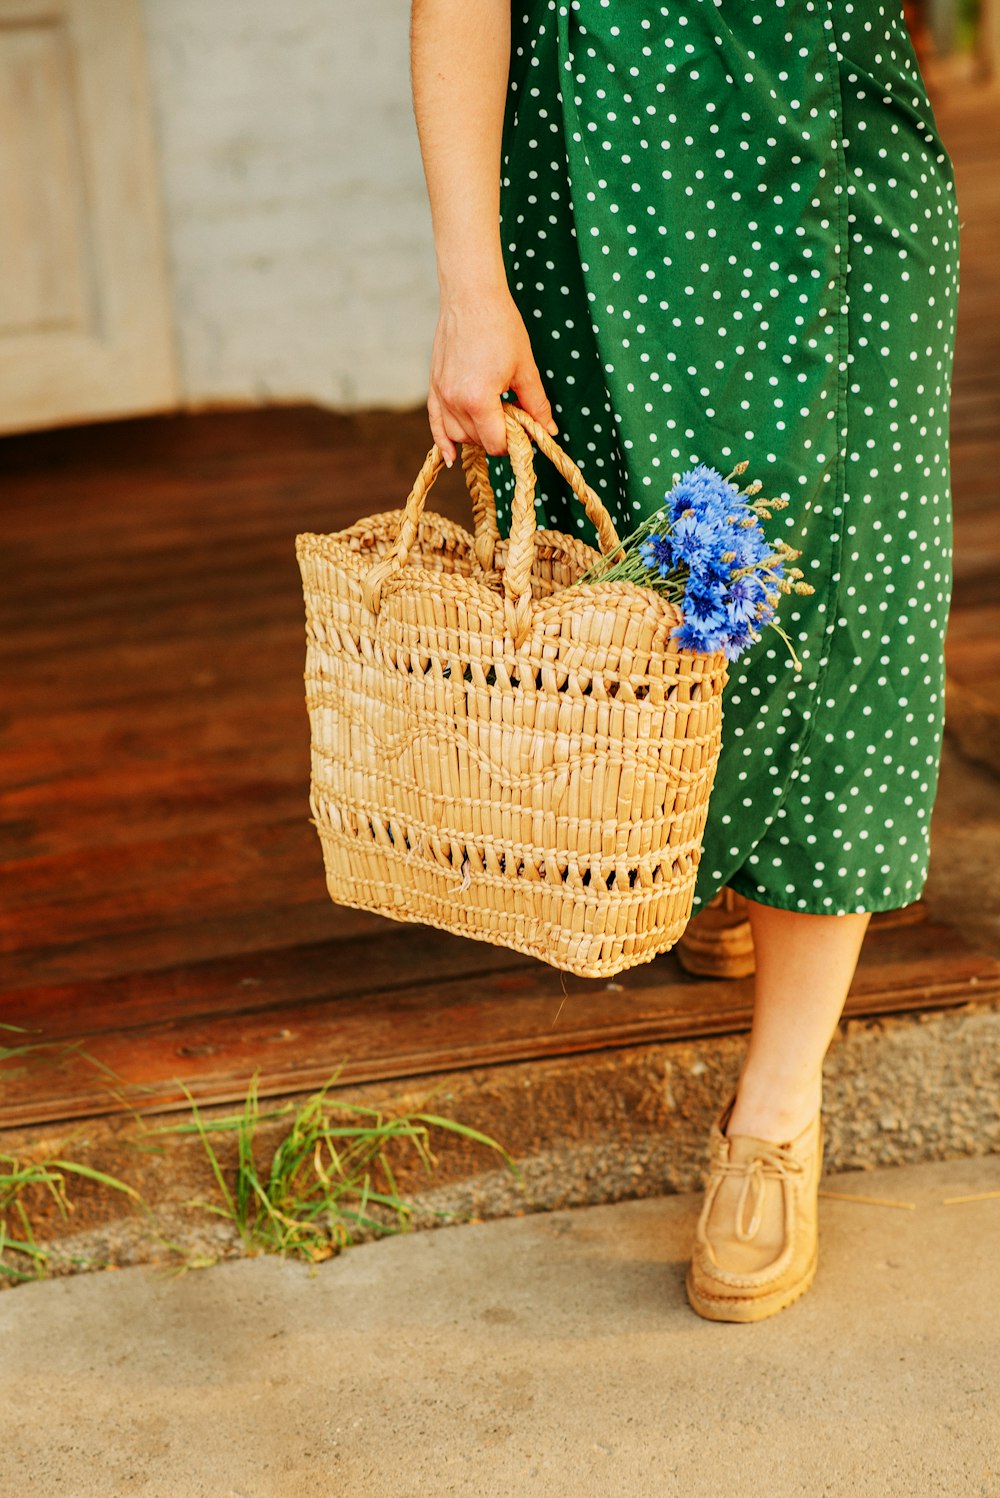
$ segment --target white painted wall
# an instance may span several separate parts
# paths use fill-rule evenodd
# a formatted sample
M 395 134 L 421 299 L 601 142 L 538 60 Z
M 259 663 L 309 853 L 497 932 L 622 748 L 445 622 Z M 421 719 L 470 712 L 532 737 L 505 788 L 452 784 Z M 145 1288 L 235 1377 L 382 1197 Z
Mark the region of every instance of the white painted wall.
M 430 218 L 411 101 L 408 68 L 409 0 L 143 0 L 183 389 L 188 401 L 312 399 L 338 408 L 415 404 L 425 399 L 437 300 Z

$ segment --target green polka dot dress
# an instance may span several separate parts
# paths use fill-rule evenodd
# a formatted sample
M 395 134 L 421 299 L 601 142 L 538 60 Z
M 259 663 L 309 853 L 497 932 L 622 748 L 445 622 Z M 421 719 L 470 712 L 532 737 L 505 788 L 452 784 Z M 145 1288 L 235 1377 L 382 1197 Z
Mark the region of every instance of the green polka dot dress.
M 596 0 L 513 0 L 511 58 L 502 143 L 501 230 L 505 265 L 565 447 L 606 503 L 623 536 L 652 511 L 679 473 L 703 461 L 725 473 L 745 457 L 764 494 L 788 499 L 772 530 L 798 548 L 812 596 L 784 596 L 779 615 L 803 662 L 798 674 L 774 630 L 732 666 L 724 698 L 724 743 L 711 799 L 693 910 L 727 886 L 771 906 L 828 914 L 902 907 L 919 897 L 926 878 L 943 724 L 943 641 L 951 593 L 950 397 L 959 274 L 959 221 L 952 163 L 939 134 L 898 0 L 676 0 L 664 5 Z M 536 453 L 538 524 L 597 537 L 551 463 Z M 489 458 L 503 534 L 508 534 L 513 483 L 507 458 Z

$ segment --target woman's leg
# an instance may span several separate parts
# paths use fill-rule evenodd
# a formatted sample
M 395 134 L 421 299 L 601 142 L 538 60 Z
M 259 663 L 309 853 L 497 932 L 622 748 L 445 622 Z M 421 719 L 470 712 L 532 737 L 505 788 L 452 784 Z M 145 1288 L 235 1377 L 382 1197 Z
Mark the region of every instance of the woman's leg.
M 740 1077 L 736 1102 L 726 1128 L 726 1134 L 747 1134 L 779 1143 L 788 1142 L 804 1128 L 822 1104 L 822 1064 L 844 1006 L 870 916 L 857 913 L 836 916 L 805 914 L 772 907 L 747 899 L 756 955 L 754 1015 L 749 1045 Z

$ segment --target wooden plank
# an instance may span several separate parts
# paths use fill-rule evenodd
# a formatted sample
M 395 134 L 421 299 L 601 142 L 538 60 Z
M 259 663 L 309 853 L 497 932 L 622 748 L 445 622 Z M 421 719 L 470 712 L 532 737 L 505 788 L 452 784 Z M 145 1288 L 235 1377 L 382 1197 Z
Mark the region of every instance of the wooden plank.
M 141 843 L 151 827 L 169 839 L 223 831 L 232 825 L 237 806 L 243 826 L 300 821 L 310 814 L 303 783 L 309 775 L 307 752 L 292 753 L 288 744 L 257 742 L 251 733 L 239 749 L 189 756 L 178 750 L 172 760 L 116 768 L 113 757 L 104 767 L 60 775 L 55 769 L 7 792 L 0 824 L 0 856 L 7 865 L 24 865 L 35 859 L 72 855 L 101 846 Z
M 68 707 L 115 704 L 138 711 L 140 705 L 161 695 L 165 688 L 187 690 L 242 685 L 247 699 L 264 687 L 301 677 L 304 660 L 304 622 L 299 622 L 303 641 L 293 638 L 288 622 L 263 613 L 259 619 L 244 621 L 238 632 L 168 640 L 150 637 L 89 648 L 85 642 L 71 650 L 46 653 L 30 672 L 8 674 L 4 684 L 4 709 L 13 714 L 48 711 L 56 700 Z
M 209 909 L 216 916 L 270 904 L 283 908 L 314 898 L 323 885 L 319 845 L 314 832 L 302 817 L 283 823 L 242 824 L 236 807 L 226 829 L 184 837 L 96 848 L 88 855 L 53 856 L 22 861 L 6 878 L 0 934 L 14 953 L 33 948 L 55 949 L 91 938 L 102 931 L 148 931 L 186 919 L 193 923 Z
M 297 903 L 272 899 L 262 904 L 246 902 L 238 908 L 219 911 L 209 906 L 199 911 L 182 911 L 172 923 L 152 915 L 148 924 L 122 930 L 112 918 L 86 938 L 66 943 L 23 948 L 5 957 L 3 987 L 0 991 L 0 1016 L 7 1015 L 21 988 L 99 979 L 128 972 L 153 972 L 186 963 L 196 964 L 217 957 L 275 949 L 292 952 L 298 945 L 334 939 L 343 928 L 343 922 L 324 891 L 309 899 L 296 894 Z M 383 917 L 353 910 L 350 915 L 361 930 L 366 920 L 374 937 Z M 58 910 L 52 910 L 52 930 L 58 930 Z
M 279 963 L 266 978 L 267 964 L 259 958 L 231 968 L 231 981 L 241 984 L 244 1008 L 234 1013 L 190 1014 L 79 1037 L 82 1052 L 64 1050 L 65 1033 L 47 1058 L 3 1071 L 0 1127 L 99 1115 L 129 1106 L 162 1112 L 187 1105 L 178 1077 L 202 1103 L 232 1102 L 244 1095 L 251 1074 L 258 1068 L 260 1096 L 275 1096 L 323 1085 L 339 1067 L 341 1082 L 386 1080 L 746 1029 L 751 1015 L 752 981 L 691 981 L 669 954 L 606 981 L 578 979 L 533 961 L 512 964 L 507 970 L 422 981 L 372 993 L 342 991 L 325 999 L 315 968 L 309 976 L 315 998 L 292 997 L 292 971 Z M 885 928 L 866 943 L 846 1011 L 848 1015 L 905 1011 L 1000 997 L 1000 960 L 971 951 L 952 928 L 929 923 Z M 167 988 L 158 997 L 163 1009 L 173 1007 Z
M 413 986 L 416 973 L 419 987 L 431 992 L 443 981 L 489 981 L 490 975 L 519 970 L 537 972 L 538 962 L 521 954 L 422 925 L 373 916 L 363 930 L 343 930 L 326 942 L 297 945 L 293 950 L 267 950 L 85 982 L 36 987 L 9 994 L 4 1016 L 37 1032 L 46 1040 L 87 1038 L 114 1031 L 137 1030 L 160 1022 L 166 1013 L 177 1024 L 224 1016 L 241 1016 L 303 1004 L 357 1001 L 362 1006 L 376 996 Z
M 296 678 L 269 692 L 266 702 L 247 702 L 245 687 L 237 687 L 227 692 L 212 692 L 212 711 L 207 713 L 198 693 L 171 695 L 162 692 L 144 707 L 141 719 L 129 725 L 114 704 L 63 710 L 54 702 L 45 713 L 10 719 L 0 731 L 0 783 L 14 793 L 65 774 L 72 746 L 72 769 L 79 774 L 97 773 L 110 762 L 127 756 L 138 772 L 148 763 L 170 762 L 176 747 L 178 758 L 228 755 L 234 763 L 262 748 L 283 748 L 294 761 L 297 776 L 302 760 L 308 758 L 308 724 L 304 696 Z M 289 730 L 298 719 L 296 735 Z

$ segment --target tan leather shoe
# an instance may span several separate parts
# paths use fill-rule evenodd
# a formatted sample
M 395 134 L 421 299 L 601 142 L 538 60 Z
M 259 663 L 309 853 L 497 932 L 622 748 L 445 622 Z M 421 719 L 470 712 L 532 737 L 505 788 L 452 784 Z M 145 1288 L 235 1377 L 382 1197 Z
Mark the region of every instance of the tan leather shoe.
M 818 1188 L 822 1168 L 823 1134 L 821 1111 L 791 1143 L 778 1144 L 749 1135 L 728 1136 L 723 1132 L 735 1102 L 734 1096 L 712 1123 L 709 1142 L 710 1169 L 686 1282 L 689 1303 L 701 1316 L 714 1320 L 749 1322 L 764 1319 L 791 1304 L 809 1288 L 816 1273 L 818 1254 Z

